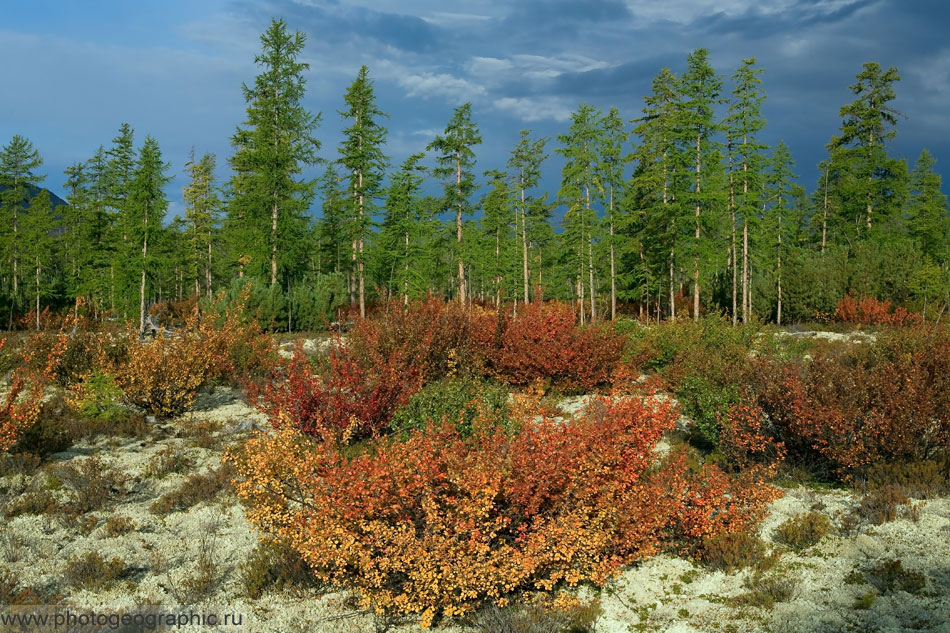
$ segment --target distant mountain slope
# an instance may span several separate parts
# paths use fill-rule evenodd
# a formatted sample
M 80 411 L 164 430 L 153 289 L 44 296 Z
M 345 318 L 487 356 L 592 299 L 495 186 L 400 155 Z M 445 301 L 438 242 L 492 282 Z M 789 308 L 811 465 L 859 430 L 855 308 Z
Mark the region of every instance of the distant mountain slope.
M 34 197 L 43 191 L 49 192 L 52 209 L 56 209 L 58 206 L 65 205 L 68 203 L 50 190 L 33 185 L 28 185 L 28 197 L 30 198 Z M 9 187 L 0 183 L 0 192 L 2 192 L 9 188 Z

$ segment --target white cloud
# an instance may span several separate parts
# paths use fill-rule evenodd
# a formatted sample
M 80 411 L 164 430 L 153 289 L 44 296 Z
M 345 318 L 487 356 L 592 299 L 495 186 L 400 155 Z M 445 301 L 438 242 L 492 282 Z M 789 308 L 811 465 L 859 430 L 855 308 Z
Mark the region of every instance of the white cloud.
M 407 96 L 416 96 L 424 98 L 437 97 L 442 97 L 455 101 L 467 101 L 485 94 L 484 88 L 465 79 L 444 73 L 424 72 L 420 74 L 412 74 L 400 77 L 396 80 L 407 92 Z
M 504 97 L 493 102 L 493 106 L 498 110 L 510 113 L 526 122 L 532 122 L 546 120 L 561 122 L 569 120 L 571 115 L 571 108 L 562 100 L 555 97 L 542 97 L 520 98 Z
M 634 15 L 649 20 L 667 20 L 679 23 L 688 23 L 701 16 L 717 13 L 722 13 L 729 16 L 741 15 L 753 10 L 764 15 L 770 15 L 792 11 L 802 11 L 801 3 L 797 0 L 668 0 L 661 2 L 650 0 L 627 0 L 626 4 Z M 827 15 L 837 10 L 859 2 L 861 0 L 822 0 L 806 11 L 810 14 Z

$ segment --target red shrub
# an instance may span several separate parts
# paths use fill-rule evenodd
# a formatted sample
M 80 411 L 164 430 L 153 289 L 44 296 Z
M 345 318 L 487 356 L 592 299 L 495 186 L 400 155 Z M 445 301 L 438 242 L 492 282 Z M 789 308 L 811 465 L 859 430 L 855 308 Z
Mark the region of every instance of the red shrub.
M 745 470 L 759 464 L 773 472 L 778 469 L 785 457 L 785 445 L 775 439 L 775 431 L 763 409 L 758 404 L 742 402 L 731 406 L 726 414 L 718 416 L 719 430 L 719 449 L 728 460 L 739 469 Z
M 846 476 L 871 463 L 917 462 L 947 454 L 950 449 L 950 336 L 941 331 L 927 332 L 914 328 L 894 331 L 887 335 L 880 335 L 877 342 L 848 347 L 816 347 L 812 352 L 812 360 L 802 365 L 785 364 L 759 375 L 772 374 L 772 384 L 760 389 L 760 403 L 779 427 L 790 451 L 811 450 L 825 458 L 838 475 Z
M 307 439 L 289 426 L 251 440 L 235 460 L 241 479 L 237 493 L 249 504 L 248 519 L 263 531 L 285 539 L 297 549 L 321 579 L 358 590 L 365 606 L 393 614 L 420 613 L 425 627 L 437 616 L 463 613 L 486 601 L 504 603 L 513 592 L 525 589 L 551 589 L 556 583 L 605 582 L 618 568 L 670 546 L 683 549 L 698 538 L 726 530 L 746 530 L 774 495 L 771 489 L 731 478 L 713 467 L 694 473 L 680 455 L 659 467 L 653 450 L 661 435 L 673 428 L 678 413 L 670 404 L 632 399 L 619 402 L 596 402 L 580 420 L 567 424 L 530 424 L 516 437 L 481 425 L 469 441 L 460 437 L 452 425 L 444 424 L 423 433 L 412 433 L 406 442 L 375 442 L 370 452 L 349 460 L 330 441 Z
M 905 308 L 898 306 L 892 312 L 890 301 L 880 301 L 872 297 L 857 300 L 849 294 L 839 302 L 836 310 L 835 317 L 838 321 L 852 323 L 868 325 L 889 325 L 897 327 L 915 325 L 921 323 L 921 318 L 919 314 L 908 312 Z
M 581 328 L 576 326 L 574 314 L 570 306 L 560 302 L 526 304 L 520 308 L 516 318 L 484 315 L 476 320 L 472 340 L 473 344 L 488 366 L 500 378 L 514 385 L 526 385 L 538 379 L 548 379 L 554 384 L 567 390 L 586 390 L 607 382 L 621 357 L 623 348 L 623 338 L 614 332 L 610 326 Z
M 385 358 L 372 354 L 376 362 L 363 364 L 356 361 L 350 351 L 339 340 L 331 349 L 327 371 L 317 372 L 300 349 L 289 361 L 279 363 L 272 370 L 270 378 L 261 385 L 246 384 L 247 395 L 254 405 L 269 416 L 275 427 L 287 425 L 309 434 L 345 442 L 381 432 L 387 428 L 395 410 L 407 402 L 409 397 L 423 386 L 422 374 L 399 352 Z

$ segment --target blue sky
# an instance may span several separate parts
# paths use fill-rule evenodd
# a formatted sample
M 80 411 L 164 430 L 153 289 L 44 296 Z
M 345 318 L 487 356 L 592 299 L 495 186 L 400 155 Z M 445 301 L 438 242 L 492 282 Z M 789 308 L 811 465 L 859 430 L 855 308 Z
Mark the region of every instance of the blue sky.
M 253 83 L 260 35 L 273 17 L 283 17 L 291 28 L 307 32 L 304 60 L 310 63 L 306 107 L 321 114 L 322 157 L 333 160 L 340 140 L 342 95 L 363 63 L 369 66 L 380 108 L 390 114 L 387 152 L 394 166 L 423 147 L 444 128 L 455 106 L 470 100 L 485 142 L 477 149 L 477 171 L 503 167 L 522 127 L 552 138 L 566 130 L 571 111 L 584 101 L 601 108 L 617 107 L 626 120 L 637 117 L 653 76 L 665 65 L 679 73 L 690 50 L 707 46 L 716 70 L 727 78 L 745 57 L 756 57 L 764 71 L 766 143 L 788 142 L 803 184 L 813 190 L 826 142 L 839 130 L 839 107 L 853 99 L 848 87 L 865 60 L 898 67 L 902 76 L 894 106 L 904 114 L 890 151 L 913 162 L 925 146 L 936 156 L 940 173 L 950 174 L 950 43 L 945 38 L 950 6 L 945 0 L 473 0 L 455 3 L 444 0 L 204 0 L 74 1 L 33 0 L 6 3 L 0 29 L 0 86 L 0 144 L 16 133 L 29 137 L 45 158 L 46 186 L 62 194 L 63 168 L 92 155 L 100 144 L 108 147 L 122 121 L 134 126 L 137 145 L 149 133 L 157 139 L 176 179 L 169 188 L 172 214 L 179 212 L 183 165 L 190 150 L 217 154 L 220 178 L 226 178 L 231 136 L 244 115 L 241 82 Z M 561 162 L 554 155 L 545 163 L 544 187 L 556 190 Z

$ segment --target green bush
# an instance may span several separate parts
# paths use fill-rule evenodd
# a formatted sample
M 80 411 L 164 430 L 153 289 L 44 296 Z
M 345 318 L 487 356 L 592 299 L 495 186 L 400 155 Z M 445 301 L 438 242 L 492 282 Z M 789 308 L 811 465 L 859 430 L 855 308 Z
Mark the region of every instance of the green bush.
M 430 422 L 438 423 L 444 418 L 452 421 L 463 436 L 471 435 L 472 426 L 481 409 L 489 418 L 494 425 L 508 427 L 512 424 L 508 417 L 508 401 L 509 393 L 506 387 L 484 380 L 454 377 L 445 379 L 428 384 L 409 398 L 408 402 L 394 413 L 390 426 L 393 431 L 405 433 L 411 430 L 420 430 L 426 428 Z
M 96 372 L 85 378 L 83 382 L 83 390 L 82 397 L 78 404 L 78 411 L 83 417 L 111 422 L 117 421 L 128 416 L 128 410 L 120 404 L 123 397 L 122 390 L 116 385 L 115 378 L 111 373 Z
M 793 549 L 800 551 L 808 548 L 814 545 L 831 532 L 831 523 L 827 517 L 817 512 L 809 512 L 796 515 L 782 523 L 777 529 L 777 540 Z

